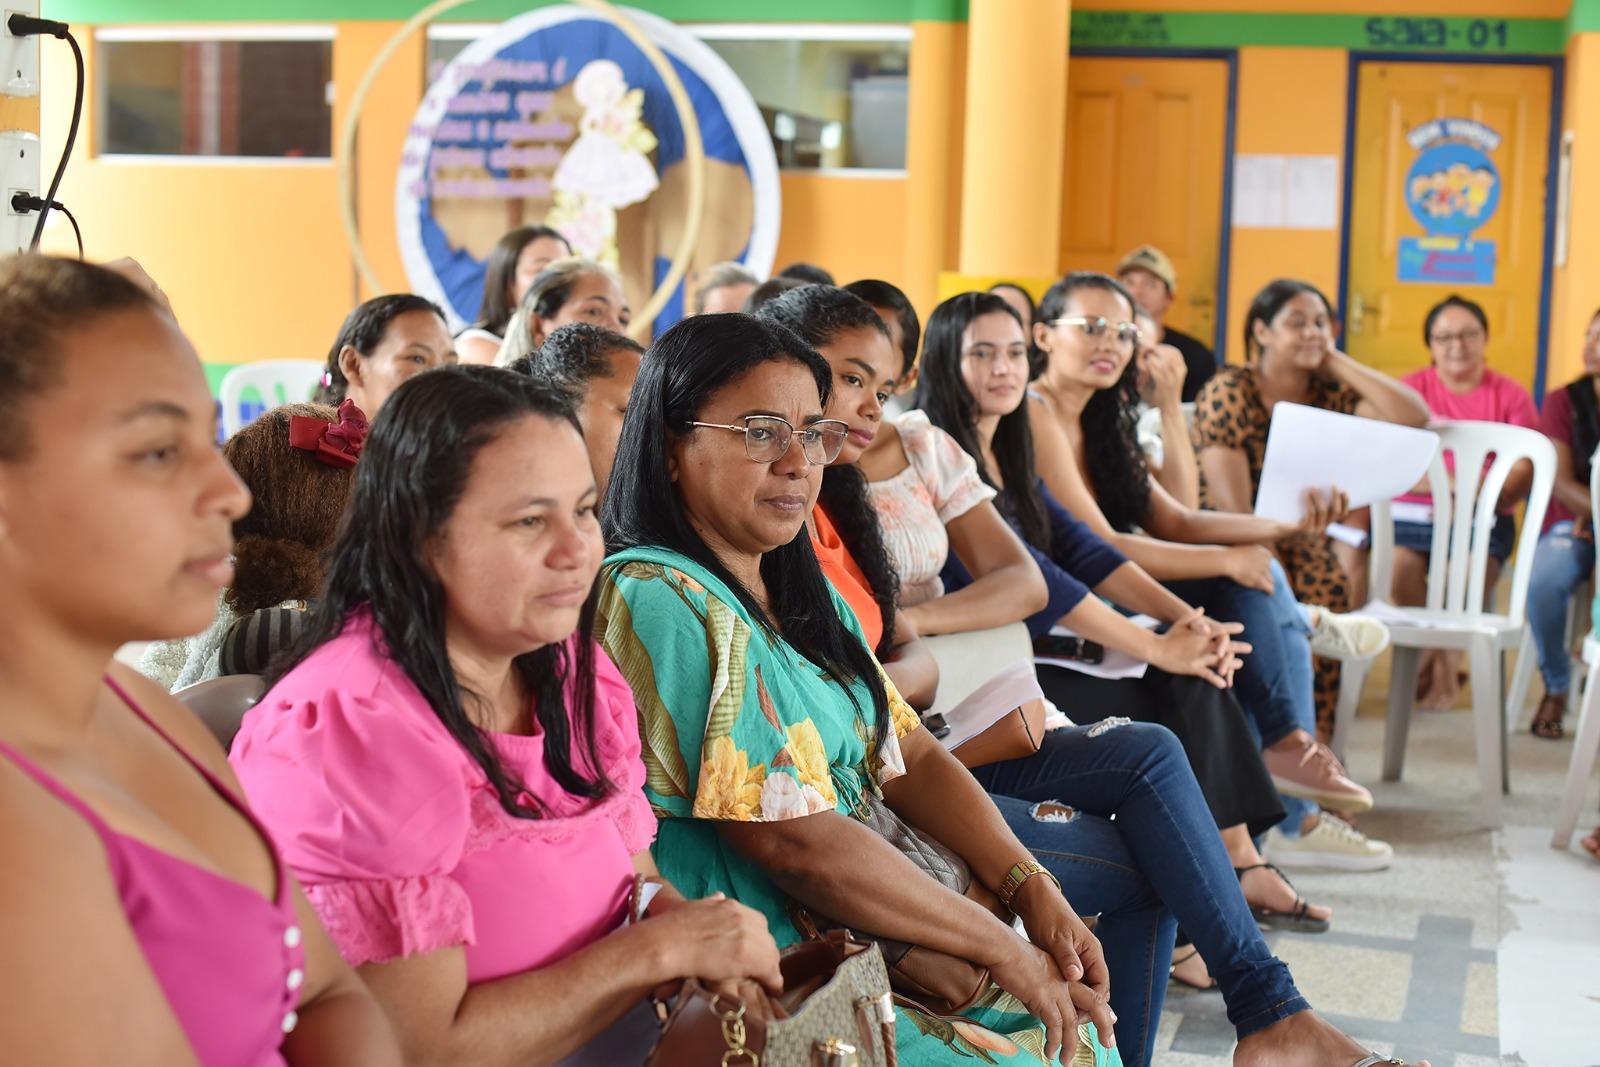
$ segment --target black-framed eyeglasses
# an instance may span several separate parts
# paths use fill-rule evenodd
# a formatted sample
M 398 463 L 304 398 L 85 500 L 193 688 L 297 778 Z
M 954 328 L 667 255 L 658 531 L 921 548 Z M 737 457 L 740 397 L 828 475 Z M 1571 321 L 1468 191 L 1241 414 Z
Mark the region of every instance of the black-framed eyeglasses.
M 1113 323 L 1103 317 L 1072 316 L 1055 320 L 1051 325 L 1058 326 L 1076 326 L 1089 338 L 1099 338 L 1105 335 L 1108 330 L 1113 330 L 1116 342 L 1124 348 L 1132 348 L 1136 346 L 1140 337 L 1139 327 L 1133 322 Z
M 820 420 L 797 429 L 786 420 L 776 416 L 753 415 L 744 417 L 741 425 L 690 422 L 691 427 L 722 429 L 743 434 L 748 458 L 757 463 L 775 463 L 785 455 L 795 437 L 799 437 L 804 455 L 811 464 L 825 466 L 837 458 L 849 433 L 848 423 L 837 420 Z
M 1455 342 L 1459 342 L 1464 346 L 1469 346 L 1481 342 L 1484 337 L 1483 330 L 1476 328 L 1466 328 L 1453 333 L 1435 333 L 1430 336 L 1430 343 L 1435 347 L 1446 348 Z

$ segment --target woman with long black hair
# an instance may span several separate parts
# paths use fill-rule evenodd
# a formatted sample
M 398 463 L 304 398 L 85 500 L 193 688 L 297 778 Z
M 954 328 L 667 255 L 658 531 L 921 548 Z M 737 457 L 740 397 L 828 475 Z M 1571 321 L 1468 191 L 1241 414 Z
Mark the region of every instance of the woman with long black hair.
M 753 979 L 778 988 L 777 952 L 758 915 L 725 899 L 686 901 L 668 885 L 655 892 L 642 923 L 624 925 L 636 877 L 657 877 L 648 849 L 656 824 L 644 794 L 636 716 L 628 687 L 588 636 L 602 545 L 588 455 L 568 396 L 507 370 L 463 365 L 420 376 L 401 387 L 372 428 L 319 606 L 307 633 L 243 723 L 231 758 L 340 949 L 391 1014 L 411 1063 L 611 1065 L 642 1062 L 657 1029 L 645 998 L 661 984 L 678 978 Z

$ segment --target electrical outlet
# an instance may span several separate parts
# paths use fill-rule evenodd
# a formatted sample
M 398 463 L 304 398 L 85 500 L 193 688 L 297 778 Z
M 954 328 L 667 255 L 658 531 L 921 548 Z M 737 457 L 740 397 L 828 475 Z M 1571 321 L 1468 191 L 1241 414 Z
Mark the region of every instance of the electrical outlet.
M 39 13 L 38 0 L 10 0 L 0 12 L 0 95 L 19 97 L 35 97 L 40 93 L 39 70 L 39 36 L 16 37 L 9 29 L 9 16 L 20 13 L 36 17 Z
M 40 140 L 38 135 L 24 131 L 0 131 L 0 198 L 0 255 L 23 251 L 29 246 L 37 219 L 37 211 L 19 212 L 12 207 L 13 198 L 20 192 L 40 197 Z

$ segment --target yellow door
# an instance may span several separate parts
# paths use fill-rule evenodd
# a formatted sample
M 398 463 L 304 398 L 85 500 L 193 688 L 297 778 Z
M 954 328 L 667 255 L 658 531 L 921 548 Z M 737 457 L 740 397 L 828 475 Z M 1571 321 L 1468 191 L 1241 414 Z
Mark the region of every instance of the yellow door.
M 1428 364 L 1430 356 L 1421 334 L 1427 309 L 1453 291 L 1482 304 L 1490 319 L 1489 365 L 1532 388 L 1538 352 L 1551 104 L 1551 72 L 1547 67 L 1370 62 L 1360 66 L 1348 263 L 1345 345 L 1351 356 L 1397 376 Z
M 1222 225 L 1222 191 L 1226 132 L 1227 64 L 1221 60 L 1082 57 L 1070 61 L 1061 257 L 1063 269 L 1113 270 L 1120 257 L 1141 244 L 1154 244 L 1172 258 L 1179 280 L 1177 299 L 1166 319 L 1169 324 L 1210 344 L 1214 341 Z

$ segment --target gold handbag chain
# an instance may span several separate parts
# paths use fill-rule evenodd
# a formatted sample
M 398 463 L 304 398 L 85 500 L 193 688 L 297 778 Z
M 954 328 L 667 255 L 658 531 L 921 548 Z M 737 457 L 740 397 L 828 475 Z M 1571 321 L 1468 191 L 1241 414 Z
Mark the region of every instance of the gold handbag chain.
M 748 1067 L 759 1067 L 760 1055 L 745 1047 L 747 1037 L 744 1019 L 746 1007 L 742 1001 L 732 1001 L 733 1007 L 726 1006 L 727 1002 L 721 994 L 713 995 L 711 1003 L 712 1010 L 720 1018 L 723 1037 L 728 1047 L 721 1057 L 721 1067 L 733 1067 L 738 1064 Z

